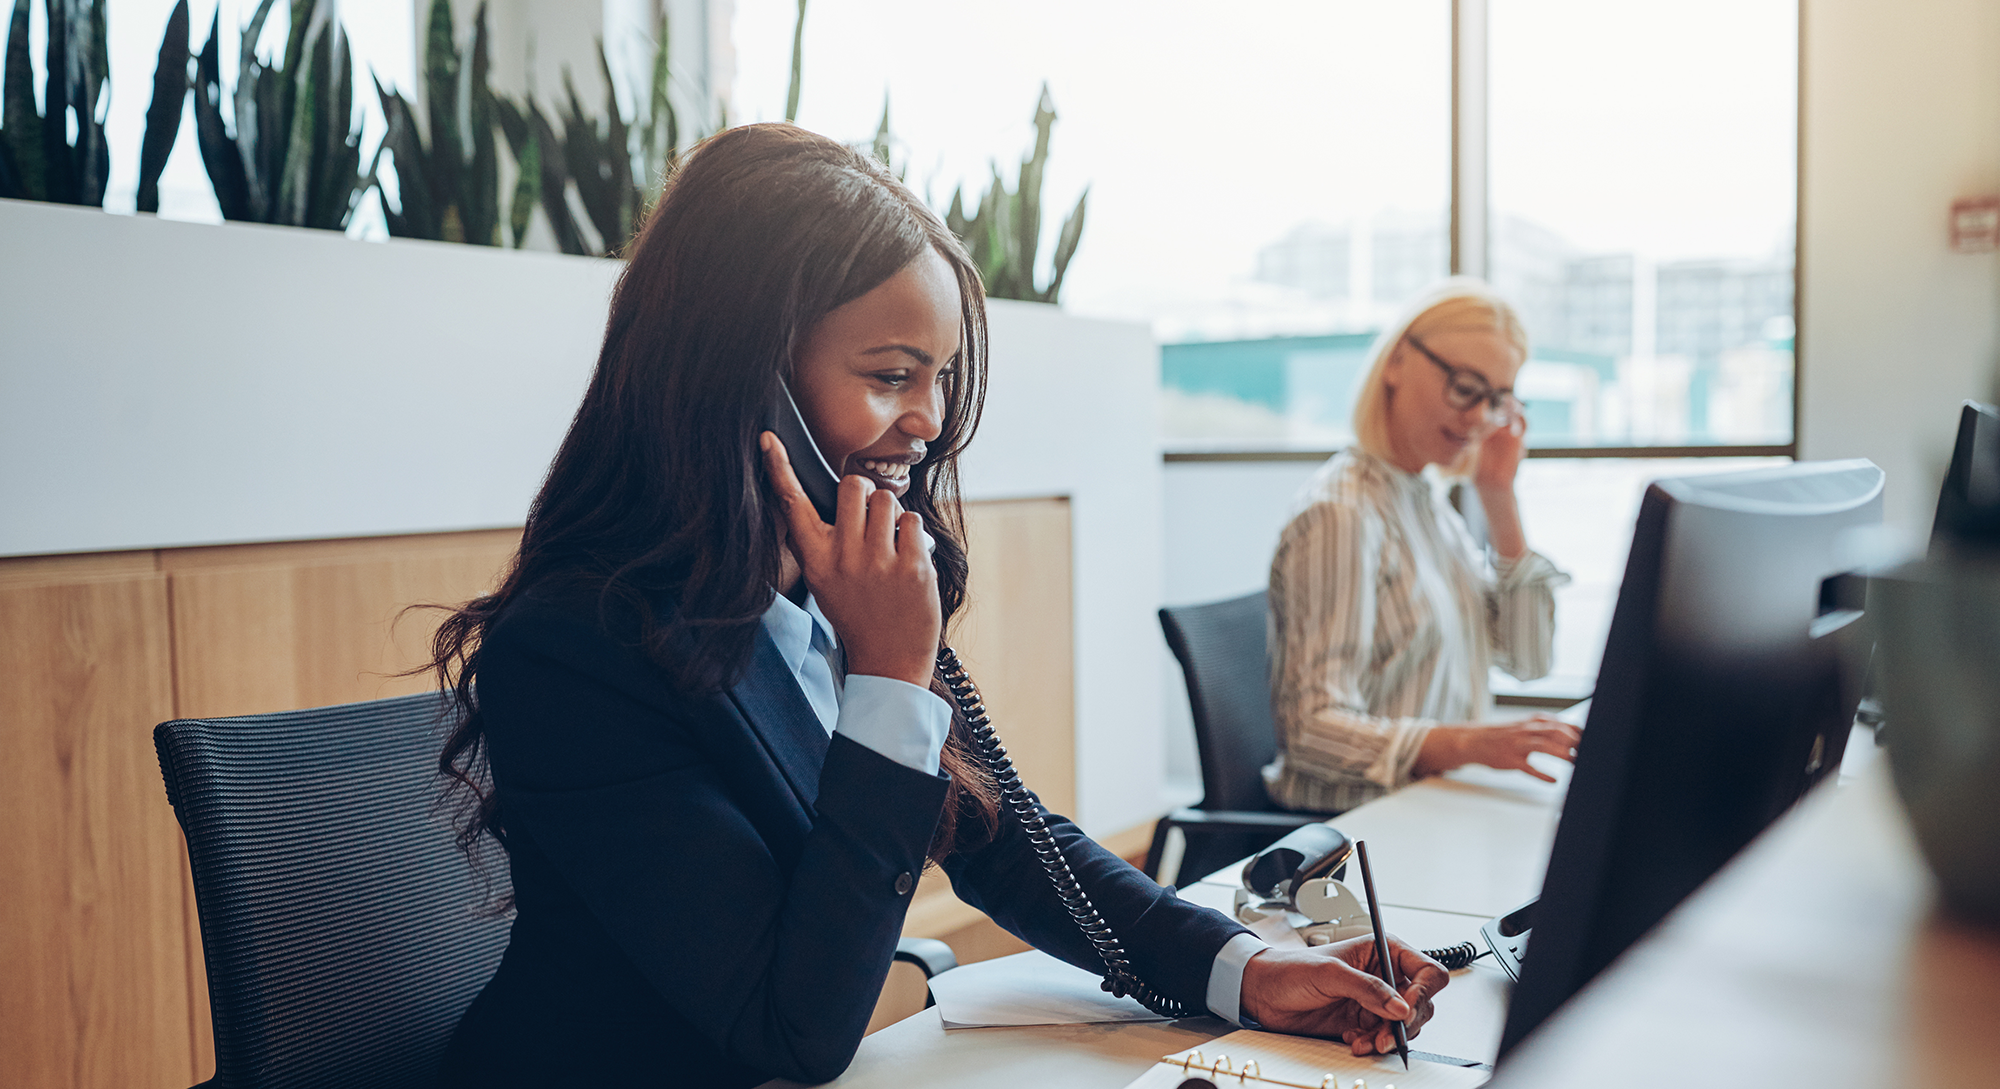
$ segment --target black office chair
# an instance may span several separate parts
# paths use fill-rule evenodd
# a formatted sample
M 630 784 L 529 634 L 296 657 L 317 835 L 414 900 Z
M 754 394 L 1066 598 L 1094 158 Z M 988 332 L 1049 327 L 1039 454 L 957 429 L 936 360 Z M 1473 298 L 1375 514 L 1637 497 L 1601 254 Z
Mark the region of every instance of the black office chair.
M 1185 674 L 1203 779 L 1204 797 L 1195 807 L 1176 810 L 1157 823 L 1145 870 L 1157 879 L 1170 831 L 1180 829 L 1187 846 L 1176 875 L 1199 877 L 1268 845 L 1292 829 L 1334 815 L 1282 811 L 1268 800 L 1260 772 L 1276 755 L 1276 728 L 1272 715 L 1267 646 L 1268 606 L 1266 591 L 1260 592 L 1209 604 L 1161 608 L 1158 613 L 1167 641 Z
M 492 975 L 507 944 L 510 922 L 487 909 L 509 891 L 505 858 L 495 854 L 486 876 L 477 875 L 457 848 L 447 815 L 437 811 L 440 694 L 424 694 L 342 706 L 222 719 L 169 721 L 154 730 L 167 792 L 187 838 L 208 976 L 218 1069 L 208 1089 L 430 1086 L 458 1019 Z M 906 937 L 895 954 L 931 978 L 957 964 L 944 942 Z
M 207 1087 L 423 1087 L 432 1083 L 458 1019 L 493 973 L 508 941 L 510 922 L 487 909 L 509 890 L 504 859 L 495 858 L 486 883 L 457 849 L 448 815 L 437 811 L 440 694 L 423 694 L 358 704 L 263 715 L 163 722 L 153 732 L 167 791 L 186 836 L 208 975 L 218 1070 Z

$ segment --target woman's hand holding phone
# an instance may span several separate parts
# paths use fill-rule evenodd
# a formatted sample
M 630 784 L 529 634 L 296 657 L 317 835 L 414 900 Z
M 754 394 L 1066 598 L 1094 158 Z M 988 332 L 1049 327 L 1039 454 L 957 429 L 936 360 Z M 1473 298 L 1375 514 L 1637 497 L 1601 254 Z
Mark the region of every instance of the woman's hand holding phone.
M 1493 425 L 1483 438 L 1473 482 L 1483 498 L 1488 494 L 1503 491 L 1511 491 L 1518 468 L 1526 453 L 1525 438 L 1527 419 L 1518 409 L 1513 409 Z
M 893 495 L 858 476 L 848 476 L 839 483 L 836 523 L 823 522 L 798 480 L 783 442 L 767 431 L 759 441 L 790 532 L 790 546 L 819 605 L 840 638 L 848 673 L 887 677 L 926 687 L 933 671 L 942 625 L 936 575 L 919 515 L 904 510 Z

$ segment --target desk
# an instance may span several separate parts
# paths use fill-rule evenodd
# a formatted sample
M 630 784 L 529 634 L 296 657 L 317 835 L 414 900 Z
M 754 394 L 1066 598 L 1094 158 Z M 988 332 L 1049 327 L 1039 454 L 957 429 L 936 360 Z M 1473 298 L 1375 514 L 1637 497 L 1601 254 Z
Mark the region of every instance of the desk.
M 1366 839 L 1384 901 L 1384 925 L 1413 945 L 1436 947 L 1476 939 L 1481 923 L 1537 894 L 1552 841 L 1565 781 L 1551 787 L 1522 774 L 1474 767 L 1423 781 L 1342 815 L 1334 823 L 1352 837 Z M 1164 1054 L 1195 1047 L 1233 1027 L 1210 1016 L 1167 1023 L 944 1030 L 934 1007 L 866 1037 L 849 1071 L 831 1084 L 846 1089 L 899 1089 L 917 1084 L 982 1089 L 1029 1085 L 1045 1088 L 1120 1089 Z M 1503 972 L 1482 962 L 1455 974 L 1431 1021 L 1412 1044 L 1419 1049 L 1491 1062 L 1497 1048 L 1507 991 Z M 1231 866 L 1182 890 L 1186 899 L 1227 912 L 1239 867 Z M 765 1089 L 797 1084 L 774 1080 Z
M 1494 1084 L 1549 1089 L 1603 1085 L 1610 1070 L 1621 1087 L 1814 1085 L 1856 1089 L 1926 1085 L 1958 1087 L 2000 1083 L 2000 935 L 1969 930 L 1935 917 L 1930 884 L 1879 760 L 1841 788 L 1822 787 L 1750 847 L 1521 1046 Z
M 1547 785 L 1524 774 L 1470 766 L 1414 784 L 1343 814 L 1331 822 L 1351 839 L 1367 840 L 1383 904 L 1479 916 L 1481 922 L 1509 911 L 1539 894 L 1559 818 L 1570 766 L 1552 761 L 1548 765 L 1559 782 Z M 1230 865 L 1198 882 L 1236 888 L 1240 867 Z M 1359 892 L 1358 876 L 1348 875 Z
M 1493 1083 L 1501 1089 L 1718 1086 L 1791 1087 L 2000 1086 L 2000 935 L 1967 929 L 1934 916 L 1930 884 L 1873 747 L 1851 747 L 1840 786 L 1823 786 L 1752 845 L 1518 1050 Z M 1340 828 L 1369 840 L 1385 898 L 1404 905 L 1384 908 L 1386 925 L 1419 945 L 1468 939 L 1485 918 L 1534 895 L 1551 841 L 1560 791 L 1515 774 L 1470 769 L 1409 788 L 1338 818 Z M 1212 1017 L 1164 1024 L 945 1031 L 932 1009 L 865 1039 L 852 1069 L 834 1084 L 847 1089 L 917 1085 L 1119 1089 L 1162 1054 L 1199 1045 L 1228 1027 Z M 1507 990 L 1494 969 L 1477 966 L 1456 974 L 1416 1047 L 1474 1058 L 1491 1058 Z M 1230 887 L 1223 873 L 1183 890 L 1189 900 L 1226 907 Z M 1425 851 L 1444 852 L 1447 865 L 1425 865 Z

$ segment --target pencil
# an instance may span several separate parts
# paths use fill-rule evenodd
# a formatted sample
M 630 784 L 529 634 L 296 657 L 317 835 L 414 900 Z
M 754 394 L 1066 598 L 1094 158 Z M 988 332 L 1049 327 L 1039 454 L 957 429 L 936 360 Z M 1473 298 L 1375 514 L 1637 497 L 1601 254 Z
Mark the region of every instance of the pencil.
M 1382 921 L 1376 889 L 1374 884 L 1364 841 L 1356 840 L 1355 846 L 1365 887 L 1380 975 L 1390 988 L 1400 994 L 1396 973 Z M 1406 1070 L 1409 1068 L 1409 1045 L 1405 1022 L 1392 1019 L 1391 1025 L 1398 1054 Z

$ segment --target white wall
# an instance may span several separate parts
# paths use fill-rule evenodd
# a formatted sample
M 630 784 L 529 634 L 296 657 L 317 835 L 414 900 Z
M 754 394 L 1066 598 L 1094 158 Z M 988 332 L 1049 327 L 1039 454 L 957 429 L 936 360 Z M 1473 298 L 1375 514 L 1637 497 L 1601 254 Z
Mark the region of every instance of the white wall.
M 963 463 L 962 482 L 967 499 L 1065 495 L 1070 498 L 1076 657 L 1078 824 L 1094 834 L 1110 834 L 1154 818 L 1168 807 L 1161 792 L 1166 758 L 1160 729 L 1163 642 L 1155 618 L 1162 586 L 1161 468 L 1157 452 L 1159 355 L 1147 328 L 1138 324 L 1076 318 L 1047 305 L 994 300 L 989 306 L 992 365 L 983 421 Z
M 1270 562 L 1293 497 L 1320 465 L 1306 462 L 1178 462 L 1165 465 L 1164 604 L 1176 605 L 1201 603 L 1235 597 L 1266 587 Z M 1201 796 L 1200 775 L 1184 678 L 1155 625 L 1155 639 L 1159 648 L 1165 749 L 1169 798 L 1177 804 L 1191 803 Z
M 2000 5 L 1990 0 L 1805 0 L 1803 41 L 1802 207 L 1800 236 L 1802 455 L 1811 459 L 1866 456 L 1886 470 L 1887 519 L 1909 541 L 1927 533 L 1962 398 L 1993 399 L 1997 357 L 2000 353 L 2000 256 L 1955 254 L 1948 248 L 1947 215 L 1953 198 L 2000 193 Z
M 0 201 L 0 500 L 0 556 L 471 529 L 520 524 L 594 363 L 617 262 L 408 240 L 365 244 L 332 232 L 238 224 L 193 224 L 31 202 Z

